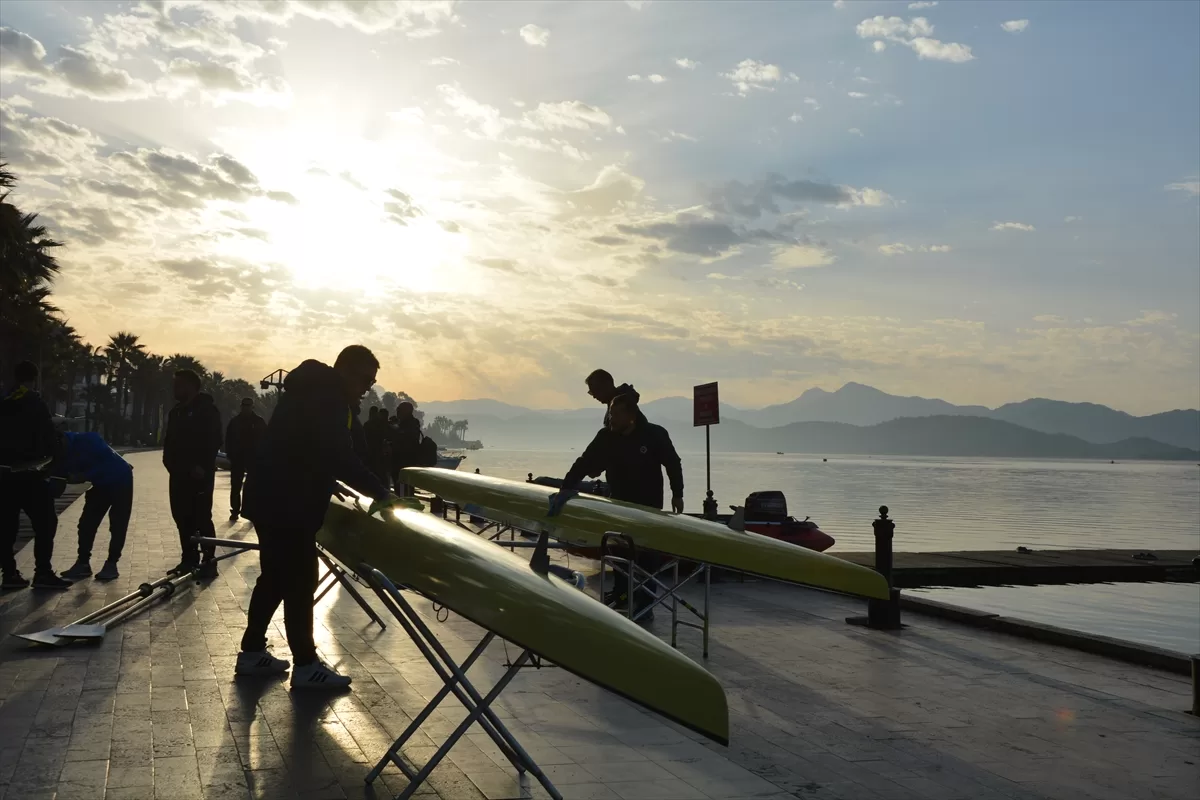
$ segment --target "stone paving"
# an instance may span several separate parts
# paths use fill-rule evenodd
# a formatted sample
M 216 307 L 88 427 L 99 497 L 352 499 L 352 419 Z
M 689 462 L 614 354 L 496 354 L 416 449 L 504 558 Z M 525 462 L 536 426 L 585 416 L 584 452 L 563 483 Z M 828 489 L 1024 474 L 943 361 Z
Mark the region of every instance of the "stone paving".
M 497 711 L 567 798 L 799 798 L 860 800 L 1090 798 L 1190 798 L 1200 795 L 1200 720 L 1188 715 L 1190 685 L 1181 677 L 914 615 L 903 633 L 875 633 L 843 623 L 863 605 L 828 593 L 763 582 L 714 584 L 710 668 L 726 687 L 732 722 L 731 746 L 722 748 L 557 669 L 525 670 L 503 696 Z M 232 671 L 249 595 L 259 565 L 253 552 L 222 562 L 222 577 L 206 587 L 192 588 L 109 632 L 102 644 L 40 650 L 6 634 L 60 625 L 121 596 L 174 564 L 179 554 L 167 504 L 166 477 L 154 452 L 129 456 L 136 469 L 135 509 L 120 581 L 107 585 L 84 581 L 66 593 L 14 592 L 0 597 L 0 799 L 71 798 L 306 798 L 390 797 L 406 783 L 394 766 L 371 788 L 362 778 L 440 683 L 397 624 L 381 633 L 349 598 L 335 591 L 318 606 L 318 644 L 324 656 L 355 678 L 350 693 L 323 697 L 291 695 L 285 681 L 234 681 Z M 419 797 L 491 799 L 520 796 L 510 766 L 478 729 L 435 772 Z M 453 615 L 440 624 L 427 601 L 413 602 L 458 658 L 480 637 L 478 628 Z M 420 763 L 458 719 L 438 713 L 405 752 Z M 74 503 L 60 518 L 57 565 L 70 566 L 81 503 Z M 497 642 L 476 669 L 494 678 L 502 671 L 505 647 Z M 680 649 L 699 659 L 699 634 L 683 630 Z M 218 523 L 218 536 L 251 536 L 248 525 Z M 287 656 L 280 614 L 271 633 L 277 653 Z M 226 476 L 219 476 L 215 516 L 224 520 Z M 26 545 L 17 559 L 24 569 L 33 555 Z M 668 635 L 666 614 L 653 630 Z

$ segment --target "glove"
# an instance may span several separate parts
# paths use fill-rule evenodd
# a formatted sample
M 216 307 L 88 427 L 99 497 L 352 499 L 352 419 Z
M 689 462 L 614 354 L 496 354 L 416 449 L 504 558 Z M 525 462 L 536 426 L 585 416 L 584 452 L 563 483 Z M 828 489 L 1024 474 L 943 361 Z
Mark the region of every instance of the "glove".
M 570 498 L 578 494 L 577 490 L 562 490 L 549 496 L 547 516 L 552 517 L 557 516 L 561 511 Z
M 383 498 L 375 499 L 367 511 L 368 516 L 372 516 L 379 512 L 381 518 L 384 518 L 384 512 L 394 507 L 400 499 L 396 494 L 390 494 Z

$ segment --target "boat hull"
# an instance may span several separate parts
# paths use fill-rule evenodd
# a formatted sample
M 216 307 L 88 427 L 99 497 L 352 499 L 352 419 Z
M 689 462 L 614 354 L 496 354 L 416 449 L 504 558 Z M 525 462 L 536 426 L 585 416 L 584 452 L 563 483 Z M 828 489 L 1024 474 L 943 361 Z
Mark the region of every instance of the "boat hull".
M 764 576 L 883 600 L 890 596 L 886 582 L 876 571 L 832 556 L 758 535 L 738 532 L 711 521 L 667 513 L 619 501 L 582 494 L 570 500 L 557 517 L 547 517 L 549 498 L 557 490 L 531 483 L 515 482 L 486 476 L 423 468 L 403 469 L 401 480 L 463 506 L 476 505 L 491 517 L 528 531 L 545 532 L 567 543 L 584 546 L 596 546 L 607 531 L 618 531 L 632 537 L 638 546 L 687 559 Z

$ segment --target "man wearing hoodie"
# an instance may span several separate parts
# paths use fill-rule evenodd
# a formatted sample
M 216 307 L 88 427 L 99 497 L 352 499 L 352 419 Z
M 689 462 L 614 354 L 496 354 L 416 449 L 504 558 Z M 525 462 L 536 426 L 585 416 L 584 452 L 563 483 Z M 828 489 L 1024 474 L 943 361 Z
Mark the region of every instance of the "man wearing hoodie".
M 266 633 L 276 609 L 283 603 L 287 639 L 294 663 L 290 684 L 293 689 L 339 689 L 352 682 L 318 658 L 313 636 L 313 597 L 317 582 L 318 563 L 315 536 L 322 525 L 337 479 L 376 499 L 370 513 L 386 508 L 393 500 L 386 486 L 356 454 L 353 442 L 354 412 L 364 394 L 374 385 L 379 363 L 371 351 L 359 344 L 344 348 L 332 367 L 315 360 L 307 360 L 290 372 L 248 475 L 244 513 L 254 524 L 259 537 L 261 572 L 252 593 L 247 623 L 235 669 L 237 675 L 272 675 L 288 671 L 288 662 L 267 653 Z
M 91 486 L 84 496 L 84 506 L 78 524 L 78 554 L 76 564 L 64 573 L 64 577 L 79 581 L 92 575 L 90 559 L 97 531 L 105 515 L 109 517 L 110 538 L 107 558 L 95 579 L 109 582 L 119 577 L 117 565 L 122 553 L 132 509 L 133 493 L 133 468 L 95 432 L 67 432 L 62 434 L 59 459 L 54 474 L 64 475 L 68 483 L 90 482 Z
M 604 369 L 596 369 L 585 378 L 589 395 L 598 402 L 607 406 L 603 421 L 603 427 L 608 428 L 610 420 L 610 411 L 608 407 L 614 398 L 620 395 L 625 395 L 631 398 L 635 406 L 640 400 L 640 395 L 631 384 L 624 384 L 616 386 L 613 376 Z M 637 416 L 642 423 L 649 424 L 639 407 L 637 411 Z
M 201 378 L 193 371 L 185 369 L 174 374 L 173 391 L 177 404 L 169 411 L 163 450 L 163 462 L 169 473 L 169 492 L 171 513 L 179 532 L 182 561 L 171 571 L 177 573 L 190 571 L 200 566 L 199 578 L 210 580 L 217 576 L 215 548 L 210 545 L 200 548 L 190 540 L 195 536 L 215 537 L 215 530 L 212 519 L 212 506 L 217 454 L 222 442 L 221 418 L 211 395 L 202 392 Z M 199 562 L 201 549 L 205 560 Z

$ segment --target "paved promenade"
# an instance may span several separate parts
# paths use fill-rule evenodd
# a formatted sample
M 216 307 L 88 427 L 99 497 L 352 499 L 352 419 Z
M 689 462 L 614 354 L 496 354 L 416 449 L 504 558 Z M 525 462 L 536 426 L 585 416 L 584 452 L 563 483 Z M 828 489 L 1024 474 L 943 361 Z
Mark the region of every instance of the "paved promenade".
M 914 615 L 900 634 L 872 632 L 842 622 L 863 604 L 820 592 L 764 582 L 713 585 L 714 628 L 709 666 L 726 688 L 732 719 L 731 747 L 716 746 L 558 669 L 526 670 L 513 682 L 498 709 L 566 798 L 713 798 L 891 800 L 1194 799 L 1200 789 L 1200 720 L 1182 712 L 1190 706 L 1190 683 L 1177 676 Z M 286 681 L 234 681 L 233 664 L 258 563 L 253 552 L 222 562 L 221 578 L 206 587 L 192 588 L 113 630 L 100 645 L 39 649 L 7 635 L 66 623 L 160 575 L 179 559 L 167 502 L 166 476 L 153 452 L 128 457 L 136 469 L 135 507 L 120 581 L 107 585 L 85 580 L 66 593 L 21 591 L 0 596 L 0 800 L 323 798 L 391 797 L 405 782 L 393 767 L 370 789 L 362 778 L 440 683 L 397 624 L 381 633 L 349 598 L 333 592 L 318 608 L 318 644 L 324 656 L 354 678 L 350 693 L 324 697 L 289 693 Z M 519 797 L 509 766 L 478 730 L 455 749 L 418 796 L 467 799 Z M 427 601 L 413 604 L 461 658 L 479 636 L 478 628 L 453 615 L 439 624 Z M 72 563 L 80 501 L 60 517 L 56 565 L 63 570 Z M 219 475 L 215 515 L 219 536 L 253 536 L 247 523 L 225 526 L 228 477 Z M 451 718 L 438 715 L 406 752 L 418 761 L 429 756 Z M 506 654 L 497 642 L 477 670 L 498 676 Z M 683 630 L 680 649 L 699 659 L 698 633 Z M 287 657 L 280 614 L 271 633 L 276 652 Z M 32 546 L 26 543 L 17 561 L 31 572 Z M 655 632 L 669 634 L 666 616 L 661 614 Z M 102 553 L 108 533 L 102 528 L 97 544 Z

